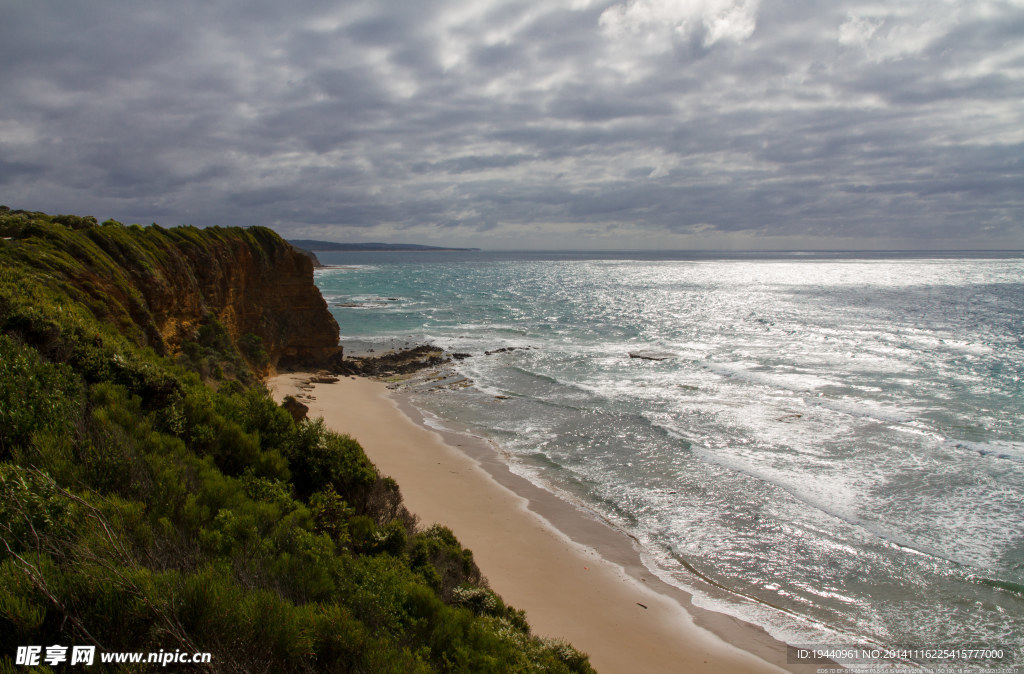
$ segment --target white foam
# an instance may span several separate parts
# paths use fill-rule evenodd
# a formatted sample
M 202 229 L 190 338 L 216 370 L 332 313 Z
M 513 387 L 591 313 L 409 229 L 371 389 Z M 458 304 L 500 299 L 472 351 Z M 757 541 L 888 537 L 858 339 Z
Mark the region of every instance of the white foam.
M 988 345 L 974 342 L 967 342 L 948 338 L 941 340 L 943 345 L 948 349 L 976 355 L 987 355 L 997 352 L 994 348 Z
M 348 265 L 326 265 L 322 267 L 318 267 L 314 268 L 314 279 L 317 280 L 324 278 L 330 278 L 336 276 L 340 276 L 352 271 L 364 271 L 377 269 L 371 265 L 346 264 Z
M 482 383 L 474 377 L 473 379 L 474 383 L 472 388 L 484 395 L 496 398 L 500 396 L 507 396 L 509 392 L 503 389 L 492 386 Z
M 422 416 L 423 424 L 436 431 L 448 433 L 455 432 L 454 429 L 446 425 L 442 419 L 438 416 L 421 408 L 417 408 L 420 412 Z
M 914 416 L 894 406 L 889 406 L 867 400 L 837 399 L 820 397 L 804 401 L 809 405 L 822 407 L 851 416 L 861 418 L 867 418 L 879 421 L 893 423 L 903 423 L 911 421 Z
M 664 413 L 660 413 L 643 412 L 642 415 L 646 420 L 654 426 L 663 430 L 668 435 L 673 438 L 678 440 L 689 441 L 682 429 L 668 420 L 672 418 Z
M 866 590 L 814 582 L 820 567 L 791 543 L 801 525 L 810 542 L 833 541 L 835 555 L 891 572 L 896 583 L 922 583 L 923 605 L 948 583 L 946 558 L 967 564 L 998 565 L 1015 544 L 1013 523 L 1022 521 L 1024 444 L 1014 432 L 1022 418 L 1015 386 L 987 365 L 1018 366 L 1022 350 L 1015 334 L 998 325 L 975 325 L 959 295 L 943 289 L 970 283 L 1020 283 L 1024 262 L 1001 263 L 1002 271 L 971 262 L 940 260 L 933 263 L 812 261 L 800 264 L 752 261 L 646 265 L 574 264 L 570 273 L 553 265 L 510 266 L 477 283 L 494 293 L 495 303 L 459 305 L 462 290 L 440 287 L 428 302 L 403 301 L 403 309 L 421 314 L 424 328 L 392 331 L 415 343 L 430 341 L 474 356 L 451 367 L 474 380 L 477 389 L 436 397 L 437 407 L 469 401 L 453 418 L 473 417 L 513 453 L 543 453 L 565 469 L 511 457 L 512 471 L 545 488 L 566 483 L 583 498 L 638 535 L 659 575 L 673 584 L 686 583 L 686 574 L 662 547 L 681 540 L 736 583 L 776 582 L 764 596 L 788 597 L 782 604 L 806 609 L 817 617 L 860 599 L 868 604 L 851 612 L 858 631 L 879 637 L 894 625 L 876 621 L 880 609 Z M 695 602 L 764 624 L 772 634 L 790 642 L 821 643 L 846 641 L 813 621 L 744 600 L 698 594 Z M 666 433 L 596 422 L 586 433 L 556 435 L 554 428 L 577 428 L 568 406 L 577 404 L 596 414 L 639 414 Z M 629 351 L 667 351 L 676 357 L 660 364 L 629 361 Z M 716 480 L 669 497 L 670 482 L 706 475 Z M 346 272 L 329 283 L 324 297 L 343 297 Z M 484 357 L 481 351 L 536 345 L 540 350 Z M 949 623 L 958 629 L 980 616 L 968 606 Z M 512 394 L 514 400 L 492 401 L 483 397 Z M 695 453 L 680 450 L 685 440 L 696 445 Z M 528 375 L 551 378 L 554 383 L 532 382 Z M 436 417 L 427 424 L 447 431 Z
M 829 471 L 830 461 L 819 461 L 816 468 L 809 465 L 810 459 L 801 462 L 801 470 L 797 472 L 774 468 L 765 462 L 763 454 L 757 451 L 747 452 L 740 448 L 717 448 L 713 450 L 695 444 L 691 450 L 704 459 L 733 471 L 739 472 L 776 487 L 788 493 L 799 502 L 806 504 L 830 516 L 855 525 L 863 524 L 856 514 L 857 506 L 863 498 L 861 488 L 856 488 L 847 473 L 834 474 Z M 815 474 L 814 480 L 807 480 L 808 473 Z
M 745 361 L 730 363 L 706 362 L 702 363 L 706 369 L 725 377 L 739 379 L 756 384 L 798 392 L 811 391 L 820 387 L 838 385 L 836 381 L 812 373 L 785 372 L 754 370 L 762 366 L 756 361 Z
M 676 560 L 669 556 L 653 552 L 657 548 L 646 540 L 641 553 L 643 564 L 650 572 L 668 585 L 680 588 L 691 595 L 694 605 L 703 609 L 731 616 L 762 627 L 774 638 L 788 644 L 811 644 L 842 643 L 852 637 L 822 623 L 790 612 L 786 612 L 734 593 L 712 592 L 703 583 L 681 568 Z

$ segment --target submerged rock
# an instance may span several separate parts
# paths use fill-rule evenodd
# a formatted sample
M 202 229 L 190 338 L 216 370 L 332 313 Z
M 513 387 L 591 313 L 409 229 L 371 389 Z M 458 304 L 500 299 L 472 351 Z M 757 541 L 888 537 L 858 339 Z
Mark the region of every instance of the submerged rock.
M 660 352 L 635 351 L 637 352 L 629 352 L 629 357 L 635 359 L 658 361 L 668 360 L 673 357 L 671 354 Z
M 516 351 L 521 350 L 530 350 L 536 348 L 531 346 L 526 347 L 503 347 L 493 350 L 485 351 L 485 355 L 491 355 Z

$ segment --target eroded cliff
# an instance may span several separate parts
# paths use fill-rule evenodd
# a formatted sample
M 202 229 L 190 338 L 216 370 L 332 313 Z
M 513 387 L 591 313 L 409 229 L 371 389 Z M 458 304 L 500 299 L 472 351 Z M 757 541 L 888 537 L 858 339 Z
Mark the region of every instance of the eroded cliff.
M 236 349 L 257 374 L 266 374 L 283 365 L 317 365 L 340 357 L 339 328 L 313 281 L 313 263 L 270 229 L 259 227 L 243 228 L 141 227 L 72 216 L 47 216 L 40 213 L 8 212 L 3 233 L 7 253 L 28 261 L 39 271 L 38 283 L 57 284 L 74 297 L 81 298 L 96 316 L 165 356 L 179 354 L 184 345 L 198 341 Z

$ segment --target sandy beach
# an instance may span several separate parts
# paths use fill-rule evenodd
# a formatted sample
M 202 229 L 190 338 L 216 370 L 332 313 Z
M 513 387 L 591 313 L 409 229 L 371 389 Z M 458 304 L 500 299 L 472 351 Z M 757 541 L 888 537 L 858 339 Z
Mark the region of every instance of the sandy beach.
M 573 506 L 510 472 L 484 440 L 467 435 L 434 431 L 422 424 L 416 409 L 392 396 L 383 382 L 345 377 L 334 383 L 311 383 L 309 373 L 281 374 L 267 382 L 277 400 L 293 394 L 310 407 L 310 416 L 322 416 L 331 428 L 354 436 L 381 471 L 397 480 L 408 508 L 426 525 L 437 522 L 451 528 L 464 546 L 470 548 L 489 583 L 509 604 L 524 610 L 536 634 L 564 639 L 588 654 L 599 672 L 749 672 L 814 671 L 814 667 L 787 665 L 785 646 L 760 629 L 737 620 L 692 606 L 687 594 L 660 581 L 642 566 L 627 537 Z

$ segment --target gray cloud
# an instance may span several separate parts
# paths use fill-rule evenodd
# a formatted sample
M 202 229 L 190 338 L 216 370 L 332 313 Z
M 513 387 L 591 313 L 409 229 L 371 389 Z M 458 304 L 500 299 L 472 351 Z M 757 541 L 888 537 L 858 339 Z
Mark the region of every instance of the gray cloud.
M 418 3 L 300 2 L 60 3 L 45 1 L 9 6 L 0 30 L 0 202 L 17 207 L 168 224 L 267 224 L 290 236 L 508 245 L 556 246 L 901 246 L 1024 247 L 1024 7 L 1019 0 L 883 4 L 845 0 L 813 8 L 795 0 L 449 0 Z

